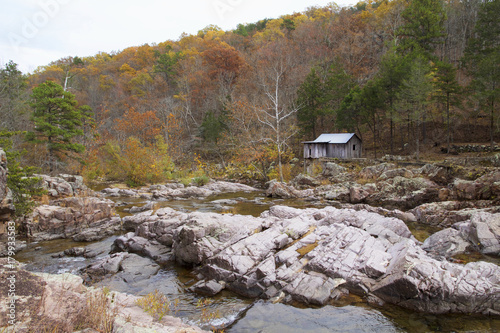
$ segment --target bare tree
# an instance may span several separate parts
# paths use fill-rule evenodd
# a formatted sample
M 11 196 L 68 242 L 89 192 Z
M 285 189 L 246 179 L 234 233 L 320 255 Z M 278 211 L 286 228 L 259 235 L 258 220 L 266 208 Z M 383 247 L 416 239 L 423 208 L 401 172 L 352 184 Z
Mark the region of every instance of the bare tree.
M 268 129 L 266 136 L 259 139 L 274 145 L 277 150 L 280 179 L 283 183 L 283 178 L 282 157 L 285 150 L 291 137 L 297 133 L 297 129 L 294 125 L 295 118 L 291 117 L 301 108 L 294 103 L 297 90 L 292 78 L 292 72 L 296 71 L 293 54 L 286 42 L 278 42 L 270 45 L 264 49 L 258 62 L 255 69 L 260 90 L 260 97 L 258 101 L 254 106 L 258 121 Z

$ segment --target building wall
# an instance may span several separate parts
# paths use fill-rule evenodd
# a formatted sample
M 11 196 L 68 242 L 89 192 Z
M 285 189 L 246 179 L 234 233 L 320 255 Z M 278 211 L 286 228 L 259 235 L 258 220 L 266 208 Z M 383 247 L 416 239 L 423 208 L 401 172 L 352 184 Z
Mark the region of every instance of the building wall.
M 346 157 L 344 158 L 361 158 L 362 156 L 362 144 L 361 140 L 356 137 L 358 136 L 353 136 L 345 146 L 345 153 Z
M 327 157 L 338 158 L 346 158 L 347 149 L 346 148 L 346 144 L 329 144 L 328 147 Z
M 361 140 L 356 137 L 358 136 L 354 136 L 345 144 L 336 144 L 314 143 L 304 143 L 304 158 L 314 158 L 327 157 L 347 159 L 352 158 L 362 158 L 362 144 Z
M 305 144 L 304 145 L 304 158 L 318 158 L 327 156 L 327 144 L 317 144 L 307 143 Z

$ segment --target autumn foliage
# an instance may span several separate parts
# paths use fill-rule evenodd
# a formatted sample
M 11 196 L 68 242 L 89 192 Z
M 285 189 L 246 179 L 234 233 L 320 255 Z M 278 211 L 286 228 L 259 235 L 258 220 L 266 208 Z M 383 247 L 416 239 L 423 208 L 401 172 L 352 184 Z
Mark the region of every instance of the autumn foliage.
M 418 145 L 440 145 L 450 141 L 471 140 L 478 142 L 498 139 L 498 92 L 488 90 L 484 82 L 473 77 L 488 72 L 488 62 L 474 71 L 461 66 L 469 62 L 462 60 L 483 56 L 467 46 L 472 38 L 479 39 L 475 26 L 489 2 L 473 1 L 443 1 L 367 0 L 342 9 L 333 3 L 323 7 L 310 7 L 301 12 L 248 24 L 241 24 L 231 31 L 224 31 L 215 26 L 208 26 L 194 35 L 184 34 L 177 40 L 151 45 L 134 46 L 118 52 L 97 54 L 89 57 L 67 57 L 37 69 L 28 79 L 32 87 L 48 80 L 67 85 L 80 104 L 89 105 L 94 113 L 94 135 L 85 139 L 86 150 L 84 172 L 90 177 L 126 180 L 134 184 L 162 181 L 181 169 L 193 171 L 200 168 L 194 157 L 201 157 L 204 171 L 213 177 L 233 176 L 264 180 L 280 177 L 277 167 L 283 165 L 281 172 L 288 179 L 299 169 L 294 158 L 301 156 L 301 141 L 313 139 L 322 132 L 355 131 L 363 139 L 366 151 L 375 156 L 386 154 L 414 154 Z M 427 90 L 418 96 L 419 108 L 413 108 L 412 94 L 423 90 L 415 84 L 421 79 Z M 414 34 L 419 31 L 427 33 L 422 39 Z M 498 39 L 490 41 L 486 45 L 499 45 Z M 421 62 L 421 73 L 414 67 Z M 492 80 L 490 86 L 499 82 Z
M 124 113 L 123 117 L 115 119 L 115 130 L 119 138 L 124 140 L 130 137 L 135 137 L 144 143 L 153 143 L 156 137 L 162 133 L 162 125 L 155 112 L 153 111 L 137 112 L 132 106 Z

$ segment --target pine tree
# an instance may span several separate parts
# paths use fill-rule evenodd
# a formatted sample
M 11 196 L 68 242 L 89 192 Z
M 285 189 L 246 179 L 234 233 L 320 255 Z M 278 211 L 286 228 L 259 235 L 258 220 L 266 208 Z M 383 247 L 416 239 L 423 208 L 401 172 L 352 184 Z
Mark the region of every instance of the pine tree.
M 414 122 L 415 126 L 414 138 L 415 140 L 416 156 L 418 161 L 420 157 L 420 126 L 424 123 L 424 119 L 427 107 L 430 102 L 429 98 L 433 90 L 431 79 L 429 66 L 426 60 L 422 58 L 416 58 L 414 62 L 411 65 L 408 78 L 403 80 L 401 89 L 398 95 L 398 108 L 403 112 L 407 112 L 409 124 Z
M 395 108 L 394 106 L 397 101 L 402 82 L 408 75 L 408 62 L 406 58 L 400 55 L 393 50 L 389 50 L 384 56 L 380 65 L 380 70 L 375 83 L 380 86 L 382 94 L 381 97 L 384 100 L 386 113 L 390 123 L 390 151 L 391 155 L 394 154 L 394 124 L 398 117 L 395 112 Z
M 9 61 L 3 68 L 0 68 L 0 128 L 11 130 L 19 130 L 26 129 L 26 123 L 28 119 L 29 107 L 26 102 L 29 95 L 27 84 L 27 76 L 21 72 L 13 61 Z
M 33 89 L 30 105 L 33 109 L 32 119 L 35 127 L 33 131 L 27 133 L 27 141 L 35 143 L 42 143 L 46 145 L 48 150 L 48 161 L 50 173 L 54 170 L 56 155 L 62 154 L 73 157 L 70 153 L 80 153 L 85 150 L 85 146 L 79 143 L 73 142 L 75 137 L 79 136 L 84 134 L 82 128 L 85 121 L 91 119 L 90 107 L 86 106 L 77 107 L 78 103 L 74 95 L 66 91 L 59 85 L 51 81 L 47 81 Z
M 297 104 L 301 106 L 297 113 L 297 118 L 299 125 L 304 135 L 312 134 L 312 138 L 317 138 L 317 124 L 318 120 L 323 113 L 323 110 L 325 106 L 326 93 L 324 88 L 324 84 L 321 80 L 315 68 L 312 68 L 311 71 L 298 90 L 298 95 Z
M 37 168 L 30 166 L 21 166 L 19 159 L 26 151 L 17 151 L 13 149 L 13 145 L 12 138 L 23 133 L 20 131 L 0 131 L 0 147 L 5 151 L 7 158 L 8 175 L 7 176 L 7 185 L 12 193 L 13 204 L 15 208 L 15 216 L 23 216 L 29 214 L 36 205 L 35 198 L 40 197 L 47 192 L 42 186 L 40 178 L 33 175 L 38 172 Z
M 488 111 L 490 118 L 490 142 L 492 149 L 494 144 L 494 125 L 495 113 L 500 97 L 500 0 L 487 1 L 482 4 L 478 13 L 478 19 L 474 31 L 476 36 L 469 40 L 464 58 L 464 62 L 469 73 L 472 77 L 470 88 L 474 92 L 474 96 L 484 110 Z
M 450 122 L 450 107 L 460 105 L 460 94 L 462 90 L 456 79 L 456 69 L 449 63 L 439 61 L 436 64 L 433 82 L 435 89 L 434 98 L 445 106 L 447 129 L 447 153 L 451 152 L 450 151 L 451 125 Z
M 408 7 L 403 11 L 402 15 L 405 22 L 397 31 L 397 36 L 402 38 L 398 47 L 400 53 L 406 55 L 411 54 L 423 56 L 428 59 L 433 58 L 433 53 L 437 44 L 443 43 L 443 38 L 445 35 L 444 23 L 446 19 L 446 15 L 442 0 L 415 0 L 409 2 Z
M 297 104 L 301 106 L 297 114 L 297 119 L 303 135 L 315 137 L 332 125 L 327 120 L 335 117 L 335 114 L 339 109 L 344 98 L 349 92 L 354 85 L 352 77 L 346 73 L 340 61 L 338 59 L 330 63 L 323 64 L 312 68 L 311 71 L 298 90 Z

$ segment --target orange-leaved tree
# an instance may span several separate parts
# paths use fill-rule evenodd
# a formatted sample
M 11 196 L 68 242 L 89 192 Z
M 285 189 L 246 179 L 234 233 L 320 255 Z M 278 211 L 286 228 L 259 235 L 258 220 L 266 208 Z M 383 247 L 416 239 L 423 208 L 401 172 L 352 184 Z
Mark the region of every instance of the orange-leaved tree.
M 123 117 L 115 119 L 115 130 L 118 132 L 117 137 L 123 141 L 128 137 L 133 136 L 139 139 L 144 143 L 151 143 L 155 141 L 155 137 L 161 134 L 162 130 L 161 123 L 156 114 L 155 111 L 138 112 L 135 108 L 130 106 L 123 116 Z

